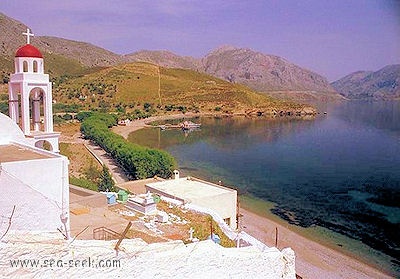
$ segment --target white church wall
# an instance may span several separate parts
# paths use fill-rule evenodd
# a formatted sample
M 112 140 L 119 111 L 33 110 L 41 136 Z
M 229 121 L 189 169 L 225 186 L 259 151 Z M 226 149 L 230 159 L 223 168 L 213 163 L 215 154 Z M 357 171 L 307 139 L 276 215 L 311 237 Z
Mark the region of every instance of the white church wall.
M 58 227 L 63 227 L 60 217 L 61 210 L 55 201 L 53 201 L 20 181 L 17 178 L 10 175 L 3 169 L 0 175 L 0 186 L 2 194 L 0 205 L 0 211 L 2 218 L 0 225 L 0 235 L 2 235 L 6 232 L 8 225 L 8 221 L 4 218 L 12 216 L 10 230 L 33 231 L 41 231 L 56 232 Z
M 1 113 L 0 114 L 0 145 L 3 145 L 8 144 L 13 141 L 17 141 L 21 143 L 27 143 L 27 141 L 23 133 L 17 124 L 14 122 L 7 116 Z
M 43 217 L 49 216 L 47 228 L 51 227 L 54 229 L 54 223 L 61 224 L 60 215 L 67 217 L 67 230 L 69 230 L 69 194 L 68 171 L 68 160 L 66 157 L 45 151 L 40 151 L 45 154 L 47 153 L 51 154 L 52 158 L 44 159 L 30 160 L 10 162 L 3 162 L 1 165 L 3 170 L 10 175 L 14 177 L 19 181 L 26 185 L 47 200 L 51 205 L 46 209 L 42 211 Z M 38 202 L 33 200 L 28 201 L 21 203 L 25 206 L 33 210 Z M 14 198 L 18 201 L 18 195 Z M 46 202 L 40 205 L 48 204 Z M 0 185 L 1 189 L 4 185 Z M 37 148 L 32 149 L 39 150 Z M 43 225 L 40 221 L 39 223 Z
M 23 182 L 52 200 L 54 200 L 61 205 L 62 187 L 62 179 L 63 175 L 62 170 L 63 158 L 49 158 L 47 159 L 30 160 L 2 163 L 3 168 Z

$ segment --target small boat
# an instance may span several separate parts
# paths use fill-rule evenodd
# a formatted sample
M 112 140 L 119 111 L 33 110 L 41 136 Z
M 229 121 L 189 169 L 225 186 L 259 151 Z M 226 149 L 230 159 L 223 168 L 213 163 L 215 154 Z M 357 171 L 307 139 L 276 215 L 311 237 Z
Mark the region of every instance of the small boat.
M 123 119 L 125 120 L 120 120 L 118 123 L 118 125 L 125 126 L 131 122 L 129 119 Z
M 180 125 L 183 130 L 187 130 L 196 129 L 201 127 L 201 124 L 194 123 L 190 121 L 185 121 L 180 124 Z

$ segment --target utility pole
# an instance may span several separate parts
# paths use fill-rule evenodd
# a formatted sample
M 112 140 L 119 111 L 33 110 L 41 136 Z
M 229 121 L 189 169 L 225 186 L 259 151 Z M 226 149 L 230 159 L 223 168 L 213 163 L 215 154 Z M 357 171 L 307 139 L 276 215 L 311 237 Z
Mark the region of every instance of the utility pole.
M 160 89 L 161 85 L 161 79 L 160 70 L 160 66 L 158 65 L 158 89 L 159 101 L 160 105 L 162 105 L 161 98 L 161 89 L 160 91 L 161 87 Z

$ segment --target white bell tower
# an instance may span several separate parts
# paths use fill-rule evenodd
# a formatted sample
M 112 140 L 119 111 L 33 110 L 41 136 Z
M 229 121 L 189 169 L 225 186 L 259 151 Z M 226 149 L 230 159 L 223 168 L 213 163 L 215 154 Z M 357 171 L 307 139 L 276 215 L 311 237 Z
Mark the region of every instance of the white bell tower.
M 52 84 L 49 80 L 49 75 L 44 73 L 44 63 L 42 54 L 38 49 L 30 44 L 30 37 L 34 35 L 27 28 L 27 32 L 22 34 L 27 36 L 27 44 L 19 48 L 15 55 L 15 73 L 11 75 L 9 83 L 9 115 L 21 128 L 26 137 L 31 143 L 37 147 L 44 148 L 43 144 L 46 142 L 50 145 L 50 150 L 54 152 L 59 152 L 59 133 L 53 131 L 52 98 Z

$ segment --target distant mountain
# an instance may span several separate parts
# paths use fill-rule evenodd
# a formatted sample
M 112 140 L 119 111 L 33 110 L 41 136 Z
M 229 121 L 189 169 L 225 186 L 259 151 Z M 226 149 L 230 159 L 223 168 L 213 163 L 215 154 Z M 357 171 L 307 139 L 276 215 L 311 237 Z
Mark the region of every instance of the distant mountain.
M 32 40 L 32 44 L 42 51 L 43 55 L 49 54 L 47 55 L 63 56 L 64 58 L 64 62 L 68 62 L 65 59 L 70 60 L 71 63 L 77 63 L 84 67 L 107 66 L 114 65 L 124 61 L 122 56 L 88 43 L 74 41 L 55 37 L 41 36 L 35 36 Z M 25 38 L 21 35 L 21 31 L 25 31 L 28 26 L 1 13 L 0 14 L 0 42 L 0 54 L 3 60 L 12 62 L 8 65 L 13 65 L 13 61 L 15 52 L 18 48 L 26 43 Z M 0 66 L 5 67 L 4 62 Z
M 283 90 L 296 91 L 312 91 L 335 92 L 326 79 L 318 74 L 291 63 L 280 57 L 257 52 L 247 48 L 238 48 L 229 46 L 219 48 L 213 51 L 203 58 L 202 62 L 205 72 L 212 75 L 237 83 L 242 83 L 258 91 L 279 91 Z
M 275 56 L 263 54 L 249 49 L 225 46 L 216 49 L 201 59 L 197 59 L 190 57 L 183 57 L 168 51 L 140 51 L 124 56 L 130 61 L 145 61 L 166 67 L 191 69 L 204 72 L 211 75 L 224 79 L 233 83 L 240 83 L 260 92 L 276 93 L 281 95 L 284 91 L 284 98 L 294 94 L 304 96 L 309 94 L 320 95 L 326 94 L 331 98 L 336 98 L 339 96 L 334 89 L 325 78 L 311 71 L 304 69 L 289 62 L 282 58 Z
M 116 65 L 114 64 L 125 62 L 122 56 L 88 43 L 69 40 L 55 37 L 39 36 L 37 37 L 38 41 L 34 44 L 41 50 L 47 52 L 65 56 L 65 57 L 79 61 L 83 65 L 88 67 L 105 66 Z
M 395 65 L 389 65 L 375 72 L 369 71 L 359 71 L 348 75 L 330 84 L 340 93 L 340 94 L 350 99 L 400 99 L 400 64 Z
M 74 74 L 83 72 L 89 68 L 109 66 L 131 62 L 148 62 L 162 66 L 172 68 L 192 69 L 199 72 L 203 72 L 232 82 L 246 85 L 259 92 L 276 93 L 291 98 L 295 92 L 305 95 L 312 94 L 319 96 L 324 94 L 330 97 L 338 95 L 325 78 L 313 72 L 293 64 L 277 56 L 263 54 L 249 49 L 230 47 L 219 48 L 200 59 L 184 56 L 180 56 L 169 51 L 152 51 L 144 50 L 125 55 L 119 55 L 88 43 L 74 41 L 60 38 L 43 36 L 35 36 L 32 40 L 33 44 L 41 50 L 46 59 L 46 71 L 55 76 L 63 74 Z M 0 13 L 0 58 L 0 70 L 4 73 L 12 71 L 14 54 L 19 47 L 25 44 L 25 39 L 21 35 L 22 31 L 26 30 L 27 26 L 20 22 Z

